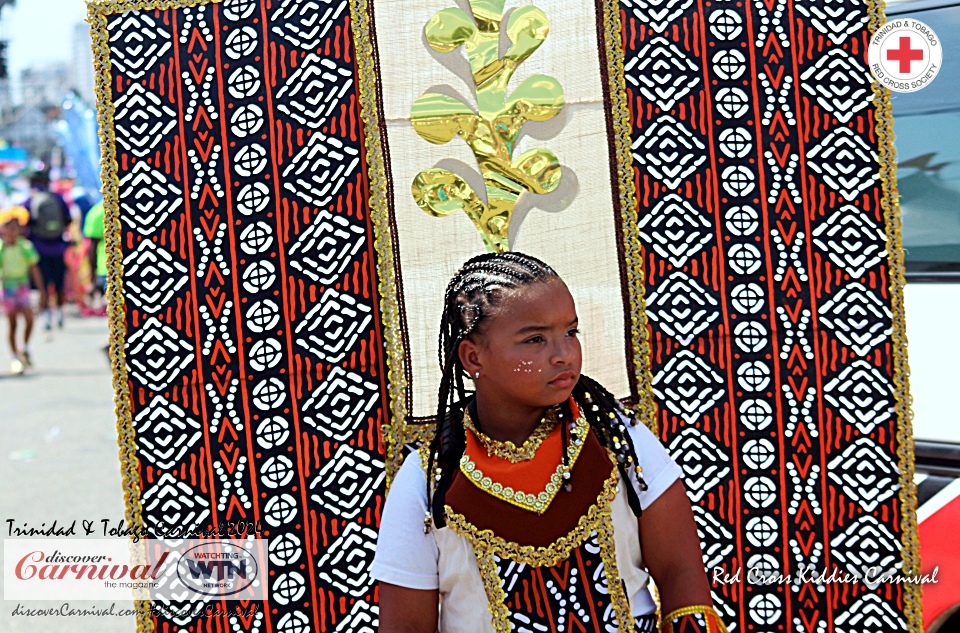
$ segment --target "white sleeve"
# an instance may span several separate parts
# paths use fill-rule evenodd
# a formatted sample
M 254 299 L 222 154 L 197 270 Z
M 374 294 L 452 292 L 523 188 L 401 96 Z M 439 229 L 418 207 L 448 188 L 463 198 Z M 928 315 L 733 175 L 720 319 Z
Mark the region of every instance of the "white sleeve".
M 439 552 L 433 532 L 424 535 L 423 528 L 427 502 L 425 474 L 420 464 L 418 453 L 414 451 L 408 455 L 393 481 L 387 496 L 382 516 L 375 555 L 370 575 L 377 580 L 403 587 L 422 590 L 439 589 L 438 563 Z
M 658 438 L 641 422 L 634 426 L 629 426 L 629 421 L 625 420 L 639 460 L 643 478 L 648 487 L 646 491 L 640 492 L 639 496 L 641 508 L 645 510 L 664 492 L 683 475 L 682 470 L 670 456 Z M 628 472 L 633 485 L 638 486 L 632 469 Z

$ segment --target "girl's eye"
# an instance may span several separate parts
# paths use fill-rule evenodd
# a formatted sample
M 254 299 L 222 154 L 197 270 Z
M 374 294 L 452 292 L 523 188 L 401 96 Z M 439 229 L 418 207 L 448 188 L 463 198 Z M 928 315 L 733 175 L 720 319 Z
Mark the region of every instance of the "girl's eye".
M 572 336 L 574 337 L 578 336 L 581 332 L 580 328 L 575 328 L 568 331 L 568 336 Z
M 543 341 L 543 337 L 539 335 L 530 338 L 525 341 L 525 343 L 538 343 Z

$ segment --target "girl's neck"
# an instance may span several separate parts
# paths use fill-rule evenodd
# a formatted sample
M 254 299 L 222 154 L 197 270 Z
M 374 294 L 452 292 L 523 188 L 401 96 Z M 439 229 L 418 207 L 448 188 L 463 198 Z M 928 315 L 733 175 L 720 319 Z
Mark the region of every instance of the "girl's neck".
M 511 405 L 483 400 L 478 397 L 476 401 L 476 412 L 478 420 L 474 420 L 479 430 L 492 439 L 501 442 L 510 441 L 520 447 L 539 425 L 546 411 L 546 407 L 530 407 Z

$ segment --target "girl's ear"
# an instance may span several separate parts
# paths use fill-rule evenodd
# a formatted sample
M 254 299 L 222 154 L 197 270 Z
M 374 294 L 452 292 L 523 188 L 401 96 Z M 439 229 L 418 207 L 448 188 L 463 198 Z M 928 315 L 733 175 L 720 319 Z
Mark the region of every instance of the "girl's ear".
M 482 372 L 482 364 L 480 360 L 480 348 L 476 341 L 474 341 L 472 337 L 468 337 L 459 343 L 458 354 L 461 363 L 465 370 L 470 376 L 474 376 L 478 372 Z

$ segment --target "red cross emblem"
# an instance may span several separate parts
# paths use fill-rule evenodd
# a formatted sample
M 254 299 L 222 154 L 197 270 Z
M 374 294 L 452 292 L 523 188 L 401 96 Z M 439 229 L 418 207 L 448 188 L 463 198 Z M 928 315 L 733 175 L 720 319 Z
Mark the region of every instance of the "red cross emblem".
M 921 61 L 925 58 L 923 49 L 912 49 L 910 45 L 911 40 L 911 36 L 901 36 L 899 39 L 899 48 L 887 50 L 887 61 L 899 61 L 899 73 L 909 75 L 911 71 L 911 61 Z

